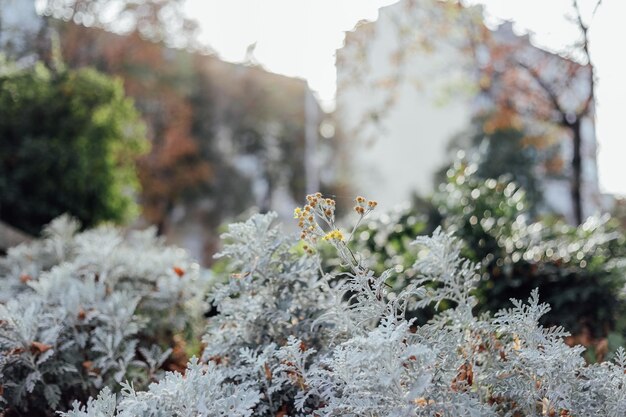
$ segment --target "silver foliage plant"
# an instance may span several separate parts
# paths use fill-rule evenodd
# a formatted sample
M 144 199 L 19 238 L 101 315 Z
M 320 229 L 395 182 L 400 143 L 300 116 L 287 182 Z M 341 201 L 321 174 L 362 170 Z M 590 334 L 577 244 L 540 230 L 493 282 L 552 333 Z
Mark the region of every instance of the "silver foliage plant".
M 221 256 L 230 259 L 230 280 L 212 291 L 211 300 L 219 314 L 209 319 L 202 360 L 192 359 L 184 377 L 173 372 L 141 393 L 129 385 L 125 385 L 118 399 L 107 389 L 96 398 L 61 415 L 71 417 L 130 416 L 398 416 L 441 416 L 626 416 L 626 351 L 619 349 L 614 361 L 587 366 L 580 355 L 583 348 L 567 346 L 562 339 L 568 334 L 560 328 L 545 328 L 538 324 L 539 318 L 549 310 L 535 290 L 526 302 L 512 300 L 512 307 L 491 316 L 476 316 L 473 312 L 477 300 L 471 295 L 479 279 L 474 265 L 461 259 L 459 241 L 438 229 L 430 236 L 415 239 L 420 255 L 414 267 L 419 273 L 418 278 L 399 292 L 391 292 L 385 282 L 393 273 L 391 269 L 378 277 L 367 268 L 367 260 L 352 252 L 347 244 L 352 236 L 335 224 L 333 200 L 317 195 L 307 196 L 307 205 L 295 211 L 304 244 L 297 245 L 274 225 L 275 214 L 256 215 L 246 222 L 231 225 L 225 236 L 226 244 Z M 318 244 L 332 244 L 347 272 L 331 276 L 322 272 L 316 250 Z M 432 321 L 420 327 L 404 317 L 406 309 L 432 306 L 442 307 Z M 358 196 L 356 210 L 360 221 L 377 205 Z
M 79 223 L 65 215 L 54 220 L 46 229 L 42 239 L 10 249 L 0 263 L 0 411 L 32 415 L 52 415 L 56 408 L 65 409 L 76 399 L 86 399 L 106 386 L 115 386 L 129 378 L 140 386 L 145 386 L 157 377 L 171 350 L 167 344 L 174 336 L 200 320 L 204 309 L 203 293 L 210 279 L 182 250 L 166 246 L 156 237 L 153 230 L 132 232 L 125 237 L 117 228 L 105 226 L 79 233 Z

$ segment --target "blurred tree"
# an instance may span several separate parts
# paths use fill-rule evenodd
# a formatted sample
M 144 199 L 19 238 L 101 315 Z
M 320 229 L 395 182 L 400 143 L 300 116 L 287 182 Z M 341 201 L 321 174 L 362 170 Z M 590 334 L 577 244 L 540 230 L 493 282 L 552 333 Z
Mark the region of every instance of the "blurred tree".
M 91 69 L 50 71 L 41 64 L 29 69 L 7 73 L 0 76 L 0 135 L 2 142 L 0 149 L 0 220 L 32 234 L 37 234 L 42 226 L 57 216 L 67 212 L 78 218 L 86 228 L 102 221 L 123 222 L 138 210 L 133 198 L 137 183 L 134 158 L 147 149 L 143 126 L 131 100 L 125 97 L 121 81 L 112 79 Z
M 320 119 L 307 119 L 305 108 L 305 95 L 310 93 L 305 81 L 270 73 L 255 65 L 238 65 L 227 63 L 213 56 L 172 48 L 143 39 L 138 33 L 118 35 L 96 28 L 56 21 L 55 26 L 58 31 L 65 62 L 71 67 L 93 66 L 103 72 L 123 78 L 127 95 L 132 96 L 148 127 L 148 136 L 152 144 L 151 152 L 139 159 L 139 175 L 142 187 L 141 202 L 145 219 L 158 226 L 161 234 L 175 233 L 191 223 L 201 224 L 204 231 L 202 246 L 211 247 L 216 236 L 212 232 L 225 220 L 255 205 L 261 210 L 276 208 L 275 203 L 286 197 L 294 200 L 305 194 L 305 127 L 308 122 L 317 130 Z M 319 145 L 320 150 L 334 146 L 331 140 Z
M 347 33 L 346 44 L 350 43 L 352 49 L 338 57 L 338 65 L 342 65 L 350 75 L 345 77 L 348 83 L 362 84 L 368 79 L 373 92 L 372 108 L 365 112 L 358 130 L 367 132 L 384 130 L 384 123 L 399 98 L 398 90 L 409 82 L 419 87 L 424 84 L 435 85 L 439 78 L 450 77 L 446 89 L 459 77 L 448 74 L 454 71 L 465 72 L 465 81 L 471 84 L 463 89 L 453 86 L 456 94 L 462 94 L 463 90 L 481 94 L 477 114 L 486 117 L 483 129 L 488 136 L 498 129 L 509 128 L 520 130 L 542 148 L 553 143 L 564 134 L 572 138 L 571 181 L 571 195 L 575 224 L 581 224 L 583 219 L 582 194 L 582 152 L 583 134 L 594 122 L 594 97 L 595 71 L 590 57 L 589 22 L 601 4 L 600 0 L 586 2 L 592 6 L 591 17 L 586 19 L 577 0 L 572 0 L 573 23 L 579 28 L 580 38 L 569 50 L 563 52 L 567 57 L 547 52 L 533 46 L 527 36 L 518 36 L 506 30 L 491 31 L 485 26 L 480 8 L 464 6 L 461 0 L 442 1 L 436 0 L 403 0 L 398 8 L 402 12 L 393 16 L 392 40 L 386 39 L 392 47 L 389 53 L 388 65 L 381 70 L 371 53 L 376 32 L 372 25 L 362 24 L 359 33 Z M 414 58 L 417 54 L 427 59 L 436 48 L 441 48 L 449 53 L 466 56 L 460 69 L 456 64 L 438 74 L 428 74 L 428 80 L 411 78 L 411 71 L 417 66 Z M 546 161 L 554 165 L 560 161 Z
M 475 179 L 484 180 L 505 176 L 525 190 L 528 210 L 534 217 L 542 207 L 543 193 L 539 179 L 538 168 L 554 157 L 557 150 L 548 144 L 541 138 L 536 138 L 526 133 L 520 128 L 505 122 L 502 126 L 494 126 L 486 130 L 484 126 L 494 119 L 494 115 L 489 114 L 475 117 L 470 128 L 453 138 L 448 147 L 451 152 L 460 149 L 467 149 L 467 158 L 476 165 Z M 447 181 L 451 166 L 447 164 L 435 177 L 435 184 L 438 185 Z
M 136 31 L 123 37 L 97 29 L 61 22 L 57 22 L 64 57 L 68 65 L 75 68 L 93 65 L 99 70 L 122 78 L 127 92 L 135 101 L 148 127 L 148 136 L 152 144 L 151 152 L 138 160 L 141 194 L 142 214 L 148 222 L 157 225 L 159 233 L 168 233 L 173 212 L 177 206 L 189 209 L 196 203 L 206 197 L 221 196 L 219 205 L 212 201 L 202 215 L 206 218 L 208 228 L 217 227 L 222 221 L 224 212 L 232 214 L 251 204 L 249 186 L 239 173 L 228 166 L 229 160 L 217 146 L 215 118 L 217 95 L 216 86 L 205 66 L 207 57 L 180 50 L 165 48 L 162 44 L 146 41 Z
M 140 199 L 143 217 L 150 223 L 157 225 L 159 232 L 164 233 L 168 228 L 168 220 L 176 206 L 196 200 L 208 192 L 217 176 L 213 158 L 206 158 L 201 149 L 199 137 L 210 143 L 213 136 L 212 113 L 214 106 L 210 87 L 203 79 L 199 70 L 201 60 L 200 55 L 189 54 L 185 51 L 166 48 L 161 44 L 144 40 L 137 31 L 121 37 L 98 28 L 89 28 L 69 22 L 51 21 L 59 36 L 61 49 L 66 63 L 71 68 L 94 66 L 100 71 L 121 78 L 127 94 L 133 98 L 148 128 L 147 135 L 151 143 L 151 152 L 138 159 L 138 174 L 141 184 Z M 217 153 L 206 150 L 211 156 Z
M 511 127 L 509 128 L 499 129 L 487 135 L 481 134 L 473 136 L 479 153 L 476 176 L 480 179 L 498 178 L 506 173 L 516 183 L 525 189 L 530 212 L 536 213 L 537 205 L 541 204 L 542 194 L 537 178 L 536 169 L 539 159 L 538 155 L 539 151 L 536 147 L 525 143 L 526 136 L 523 131 Z
M 623 195 L 615 198 L 614 205 L 611 211 L 612 217 L 618 221 L 622 231 L 626 234 L 626 199 Z
M 189 18 L 185 15 L 183 8 L 184 0 L 44 0 L 45 4 L 43 10 L 44 15 L 86 26 L 94 26 L 118 33 L 129 33 L 136 32 L 146 39 L 156 42 L 164 42 L 170 46 L 179 47 L 201 48 L 197 41 L 198 27 L 196 21 Z
M 571 195 L 574 212 L 574 222 L 580 225 L 584 219 L 582 196 L 582 153 L 584 138 L 585 122 L 594 124 L 595 114 L 594 104 L 596 78 L 594 65 L 590 57 L 589 24 L 587 20 L 592 20 L 602 0 L 594 0 L 590 19 L 584 19 L 578 0 L 572 0 L 572 8 L 574 16 L 570 18 L 579 30 L 580 38 L 567 53 L 573 59 L 565 59 L 556 55 L 535 53 L 527 48 L 520 47 L 520 42 L 502 42 L 493 36 L 484 40 L 490 50 L 489 61 L 481 67 L 481 86 L 493 99 L 496 104 L 494 116 L 502 118 L 505 114 L 522 118 L 528 127 L 538 122 L 544 124 L 544 134 L 550 134 L 551 127 L 566 132 L 572 141 L 571 178 Z
M 508 305 L 510 298 L 520 298 L 538 288 L 544 300 L 550 304 L 553 310 L 546 318 L 550 324 L 559 322 L 575 333 L 585 328 L 593 335 L 605 335 L 614 325 L 622 310 L 620 292 L 624 285 L 624 238 L 608 216 L 588 219 L 586 223 L 576 227 L 548 219 L 535 222 L 529 221 L 527 194 L 523 188 L 506 178 L 484 180 L 476 176 L 478 166 L 459 159 L 449 172 L 447 181 L 433 197 L 433 201 L 443 219 L 442 224 L 445 228 L 463 241 L 463 256 L 482 265 L 482 281 L 477 292 L 481 302 L 481 308 L 494 312 Z

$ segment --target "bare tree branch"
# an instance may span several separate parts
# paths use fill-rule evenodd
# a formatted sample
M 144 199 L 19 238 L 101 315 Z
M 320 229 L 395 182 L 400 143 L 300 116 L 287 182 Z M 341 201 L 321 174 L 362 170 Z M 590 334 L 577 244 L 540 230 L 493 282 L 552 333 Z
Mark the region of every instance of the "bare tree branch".
M 595 17 L 597 11 L 602 2 L 602 0 L 598 0 L 592 12 L 592 18 Z
M 582 35 L 582 44 L 581 46 L 587 60 L 590 70 L 590 92 L 577 116 L 581 116 L 588 112 L 591 105 L 595 97 L 595 83 L 596 81 L 595 68 L 591 60 L 589 44 L 589 37 L 588 33 L 589 29 L 589 25 L 585 25 L 579 5 L 578 0 L 573 0 L 573 6 L 576 13 L 578 25 L 579 25 Z M 603 0 L 598 0 L 592 12 L 592 18 L 594 17 Z
M 544 91 L 552 104 L 554 108 L 560 115 L 562 119 L 562 122 L 568 122 L 564 111 L 558 99 L 558 95 L 551 87 L 547 82 L 543 80 L 541 76 L 537 70 L 519 60 L 516 60 L 517 64 L 522 68 L 524 68 L 527 72 L 538 84 Z

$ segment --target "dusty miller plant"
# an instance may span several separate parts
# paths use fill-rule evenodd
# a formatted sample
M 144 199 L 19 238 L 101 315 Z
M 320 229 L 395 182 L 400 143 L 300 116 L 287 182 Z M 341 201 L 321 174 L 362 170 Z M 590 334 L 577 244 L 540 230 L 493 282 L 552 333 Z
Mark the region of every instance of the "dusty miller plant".
M 46 228 L 43 239 L 9 249 L 7 256 L 0 261 L 0 410 L 29 415 L 51 415 L 55 409 L 67 409 L 75 399 L 84 400 L 106 386 L 115 387 L 128 378 L 143 387 L 160 375 L 162 366 L 170 354 L 174 336 L 186 330 L 200 319 L 204 308 L 202 298 L 209 278 L 182 250 L 166 246 L 156 238 L 152 230 L 132 232 L 125 237 L 119 229 L 106 226 L 78 233 L 79 223 L 65 216 L 55 220 Z
M 375 274 L 367 267 L 367 261 L 347 246 L 359 222 L 377 205 L 359 196 L 355 210 L 360 218 L 351 234 L 341 229 L 334 219 L 334 201 L 318 195 L 307 196 L 307 204 L 295 212 L 304 243 L 297 246 L 273 225 L 275 214 L 253 216 L 249 221 L 230 226 L 222 256 L 230 258 L 230 281 L 214 290 L 210 299 L 219 312 L 209 320 L 202 360 L 192 359 L 185 377 L 173 372 L 143 393 L 126 384 L 119 399 L 106 390 L 98 398 L 61 415 L 74 417 L 119 416 L 207 416 L 211 415 L 308 416 L 572 416 L 576 415 L 621 416 L 626 413 L 626 352 L 618 350 L 615 361 L 586 366 L 580 355 L 583 348 L 567 346 L 562 339 L 568 334 L 560 327 L 545 328 L 538 321 L 550 309 L 534 290 L 527 302 L 512 300 L 512 308 L 498 312 L 494 317 L 474 315 L 477 300 L 473 294 L 479 279 L 476 266 L 460 257 L 461 244 L 452 236 L 437 229 L 431 237 L 420 237 L 414 242 L 422 254 L 414 266 L 419 275 L 400 291 L 392 292 L 386 283 L 394 271 Z M 332 244 L 347 272 L 335 276 L 322 273 L 317 252 L 319 244 Z M 438 313 L 425 326 L 406 319 L 406 309 L 435 306 Z

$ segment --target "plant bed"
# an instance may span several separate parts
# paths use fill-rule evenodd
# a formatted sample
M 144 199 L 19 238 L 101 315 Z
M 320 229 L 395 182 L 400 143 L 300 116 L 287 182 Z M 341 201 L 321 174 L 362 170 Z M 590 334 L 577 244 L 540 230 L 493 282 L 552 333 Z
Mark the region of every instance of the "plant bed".
M 568 333 L 559 327 L 544 327 L 538 322 L 550 307 L 540 302 L 537 290 L 532 291 L 527 302 L 512 300 L 512 307 L 492 315 L 475 315 L 477 299 L 474 293 L 480 278 L 476 265 L 460 257 L 461 245 L 454 237 L 438 229 L 429 237 L 418 237 L 414 243 L 422 254 L 415 263 L 416 277 L 400 291 L 391 292 L 387 283 L 394 270 L 376 274 L 366 266 L 367 261 L 348 247 L 351 234 L 337 226 L 334 217 L 334 201 L 314 194 L 296 213 L 306 242 L 299 245 L 274 226 L 275 214 L 255 215 L 245 223 L 231 224 L 221 256 L 228 259 L 229 281 L 212 289 L 210 299 L 218 314 L 208 319 L 208 328 L 203 340 L 206 346 L 200 359 L 191 359 L 185 373 L 170 373 L 143 392 L 125 382 L 118 397 L 108 387 L 82 407 L 78 404 L 64 416 L 320 416 L 620 416 L 626 413 L 626 353 L 619 348 L 613 361 L 588 366 L 582 356 L 583 347 L 570 347 L 563 342 Z M 332 245 L 347 271 L 335 276 L 322 272 L 318 251 L 319 245 Z M 405 317 L 407 309 L 433 307 L 437 314 L 428 323 L 420 325 Z M 361 221 L 376 205 L 360 198 L 355 209 Z M 450 308 L 439 308 L 445 301 Z
M 206 307 L 203 300 L 209 279 L 183 250 L 166 246 L 154 236 L 154 230 L 136 231 L 125 235 L 118 229 L 107 226 L 80 232 L 77 221 L 65 216 L 54 220 L 44 231 L 44 238 L 12 248 L 0 262 L 0 407 L 6 416 L 53 416 L 55 409 L 67 410 L 75 400 L 85 401 L 108 385 L 115 389 L 124 380 L 131 380 L 136 387 L 145 388 L 169 369 L 186 368 L 187 356 L 173 355 L 184 345 L 181 335 L 193 333 Z

